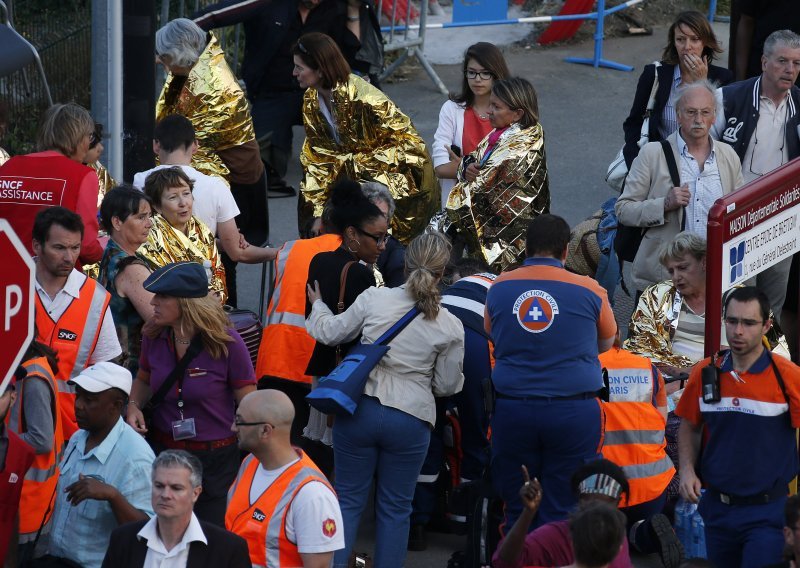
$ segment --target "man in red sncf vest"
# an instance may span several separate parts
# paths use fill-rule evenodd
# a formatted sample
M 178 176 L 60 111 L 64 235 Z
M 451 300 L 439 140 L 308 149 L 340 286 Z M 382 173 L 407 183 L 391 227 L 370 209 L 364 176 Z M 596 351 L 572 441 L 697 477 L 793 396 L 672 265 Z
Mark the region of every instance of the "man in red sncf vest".
M 225 528 L 247 540 L 251 563 L 254 568 L 281 568 L 292 567 L 321 568 L 330 566 L 334 551 L 344 548 L 344 533 L 340 509 L 333 488 L 316 466 L 302 451 L 291 446 L 290 433 L 294 412 L 291 400 L 281 391 L 268 389 L 254 392 L 244 397 L 237 410 L 233 427 L 241 449 L 251 452 L 241 464 L 237 477 L 229 491 Z
M 99 284 L 73 268 L 80 254 L 84 227 L 79 215 L 61 207 L 50 207 L 42 210 L 35 218 L 32 231 L 36 273 L 35 315 L 38 341 L 52 348 L 58 355 L 58 370 L 56 381 L 64 437 L 67 441 L 78 428 L 74 412 L 75 388 L 67 382 L 94 363 L 112 360 L 122 354 L 109 306 L 110 294 Z
M 101 259 L 104 247 L 98 239 L 97 205 L 99 188 L 98 178 L 94 170 L 82 164 L 90 146 L 95 127 L 94 121 L 87 110 L 73 103 L 54 105 L 47 110 L 38 134 L 37 145 L 41 151 L 31 154 L 12 157 L 0 167 L 0 210 L 20 238 L 29 248 L 29 252 L 33 253 L 30 243 L 35 216 L 44 208 L 62 206 L 80 215 L 85 227 L 80 257 L 81 264 L 93 264 Z
M 9 410 L 15 401 L 15 376 L 10 382 L 0 397 L 0 561 L 6 566 L 17 566 L 17 542 L 18 512 L 24 478 L 35 457 L 34 450 L 13 432 L 6 427 L 5 420 Z
M 622 467 L 629 484 L 629 490 L 620 503 L 620 509 L 628 519 L 631 546 L 644 554 L 659 553 L 664 567 L 677 568 L 682 558 L 682 549 L 669 521 L 662 513 L 666 500 L 666 490 L 675 473 L 674 465 L 666 453 L 665 429 L 667 412 L 666 394 L 663 377 L 650 360 L 621 349 L 618 331 L 612 349 L 598 356 L 603 369 L 607 395 L 602 405 L 605 419 L 604 439 L 602 456 Z

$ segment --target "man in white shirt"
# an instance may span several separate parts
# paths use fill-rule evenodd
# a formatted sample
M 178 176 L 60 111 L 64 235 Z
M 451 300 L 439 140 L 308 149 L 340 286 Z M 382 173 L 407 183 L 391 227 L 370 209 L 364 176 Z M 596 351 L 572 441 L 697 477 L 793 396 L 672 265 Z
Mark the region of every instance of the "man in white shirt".
M 103 568 L 197 568 L 206 567 L 251 568 L 246 540 L 211 524 L 199 521 L 193 512 L 193 507 L 202 490 L 202 465 L 197 457 L 183 450 L 164 450 L 153 463 L 152 474 L 152 506 L 156 516 L 147 521 L 142 521 L 117 528 L 112 534 L 109 547 L 103 562 Z
M 174 114 L 166 117 L 157 124 L 154 132 L 153 149 L 161 165 L 149 170 L 134 174 L 133 185 L 138 189 L 143 189 L 147 176 L 154 171 L 162 168 L 178 166 L 193 180 L 193 215 L 205 223 L 211 231 L 217 236 L 223 252 L 223 262 L 226 271 L 227 287 L 230 296 L 228 302 L 232 306 L 236 306 L 236 262 L 255 264 L 276 259 L 278 249 L 250 245 L 240 233 L 236 218 L 241 213 L 227 183 L 223 178 L 207 175 L 191 167 L 192 156 L 197 152 L 198 146 L 193 125 L 187 118 L 181 115 Z
M 78 429 L 74 412 L 75 390 L 67 381 L 81 373 L 85 368 L 95 363 L 109 361 L 119 356 L 122 352 L 109 306 L 110 294 L 99 284 L 74 268 L 80 254 L 84 227 L 80 216 L 66 208 L 52 207 L 43 210 L 35 217 L 32 233 L 36 275 L 35 286 L 37 294 L 35 304 L 37 340 L 53 348 L 58 354 L 59 366 L 56 378 L 59 389 L 58 396 L 65 441 Z
M 714 138 L 731 145 L 741 160 L 744 182 L 748 183 L 772 171 L 800 155 L 800 90 L 795 85 L 800 69 L 800 35 L 788 30 L 780 30 L 769 35 L 764 43 L 761 75 L 717 89 L 716 96 L 718 103 L 725 110 L 718 115 L 711 133 Z M 759 287 L 767 296 L 775 319 L 784 327 L 786 322 L 781 314 L 785 301 L 792 312 L 796 312 L 797 288 L 791 289 L 787 300 L 787 286 L 792 260 L 786 259 L 771 267 L 745 283 Z
M 335 493 L 327 480 L 308 457 L 290 444 L 290 433 L 295 409 L 288 396 L 279 391 L 266 389 L 246 395 L 238 407 L 233 427 L 241 449 L 252 452 L 246 457 L 228 494 L 228 506 L 225 520 L 226 528 L 247 540 L 251 562 L 255 566 L 287 566 L 311 568 L 329 568 L 334 551 L 344 548 L 344 534 L 340 509 Z

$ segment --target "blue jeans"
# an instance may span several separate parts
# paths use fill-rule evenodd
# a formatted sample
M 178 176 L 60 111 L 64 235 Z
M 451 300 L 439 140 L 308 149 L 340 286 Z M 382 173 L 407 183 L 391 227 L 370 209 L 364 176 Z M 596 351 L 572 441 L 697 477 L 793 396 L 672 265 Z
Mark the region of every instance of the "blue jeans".
M 334 553 L 334 566 L 345 568 L 357 536 L 360 518 L 366 504 L 373 478 L 376 477 L 375 506 L 376 512 L 375 565 L 383 568 L 402 567 L 405 560 L 415 484 L 425 458 L 430 440 L 429 424 L 402 411 L 382 405 L 375 397 L 363 396 L 354 415 L 350 417 L 337 417 L 333 430 L 335 473 L 335 484 L 343 519 L 345 535 L 345 548 Z
M 723 504 L 706 491 L 700 502 L 698 510 L 704 522 L 708 558 L 715 566 L 729 568 L 756 568 L 780 562 L 784 543 L 783 532 L 784 519 L 783 514 L 786 498 L 778 499 L 768 504 L 739 506 Z

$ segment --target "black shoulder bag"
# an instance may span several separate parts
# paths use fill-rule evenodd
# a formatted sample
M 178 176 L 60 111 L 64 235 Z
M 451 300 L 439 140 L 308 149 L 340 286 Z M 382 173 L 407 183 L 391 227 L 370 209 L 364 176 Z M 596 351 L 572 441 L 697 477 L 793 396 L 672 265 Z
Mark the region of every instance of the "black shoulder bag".
M 145 407 L 141 409 L 144 416 L 148 431 L 152 422 L 152 417 L 155 410 L 163 401 L 166 397 L 169 391 L 175 384 L 179 377 L 184 375 L 190 363 L 202 349 L 202 339 L 200 334 L 196 334 L 193 338 L 186 352 L 169 375 L 149 401 Z

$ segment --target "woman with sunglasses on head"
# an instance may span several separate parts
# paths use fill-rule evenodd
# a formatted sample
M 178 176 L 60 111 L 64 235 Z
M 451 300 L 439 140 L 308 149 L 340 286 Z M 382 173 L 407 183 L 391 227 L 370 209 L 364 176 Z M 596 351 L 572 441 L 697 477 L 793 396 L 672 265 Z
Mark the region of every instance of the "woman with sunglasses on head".
M 419 312 L 391 341 L 391 348 L 370 372 L 364 391 L 353 416 L 337 416 L 333 431 L 336 474 L 334 484 L 340 504 L 345 534 L 345 548 L 334 553 L 334 566 L 346 566 L 358 532 L 359 522 L 375 478 L 375 542 L 374 565 L 383 568 L 399 568 L 405 563 L 413 498 L 417 480 L 428 449 L 436 412 L 434 397 L 450 396 L 461 390 L 463 383 L 464 331 L 460 320 L 442 306 L 439 285 L 450 256 L 450 246 L 446 236 L 432 230 L 413 239 L 406 250 L 405 265 L 408 278 L 404 285 L 394 288 L 371 288 L 363 292 L 345 312 L 335 316 L 323 300 L 319 281 L 308 284 L 308 297 L 313 308 L 305 323 L 309 334 L 325 344 L 334 345 L 361 337 L 365 343 L 373 343 L 414 307 Z
M 525 239 L 528 222 L 537 216 L 549 212 L 550 196 L 542 125 L 539 121 L 538 101 L 534 87 L 525 78 L 513 77 L 495 82 L 491 91 L 488 114 L 493 130 L 481 141 L 476 150 L 463 158 L 458 168 L 458 182 L 451 191 L 446 206 L 448 216 L 466 242 L 469 254 L 484 261 L 497 273 L 525 259 Z
M 397 212 L 392 221 L 393 235 L 406 244 L 427 225 L 431 215 L 439 208 L 440 191 L 425 144 L 410 121 L 384 93 L 352 73 L 339 48 L 330 37 L 318 32 L 302 35 L 293 48 L 294 75 L 301 87 L 306 89 L 303 104 L 303 120 L 306 136 L 300 158 L 304 173 L 298 205 L 300 227 L 310 217 L 319 217 L 330 194 L 330 188 L 337 180 L 346 178 L 363 181 L 377 181 L 388 187 L 396 204 Z
M 479 42 L 469 46 L 464 55 L 461 93 L 452 93 L 440 110 L 438 126 L 434 138 L 432 157 L 436 174 L 440 181 L 442 193 L 442 207 L 446 205 L 449 192 L 456 182 L 458 168 L 462 157 L 474 151 L 482 139 L 491 132 L 492 128 L 488 115 L 490 94 L 494 82 L 508 78 L 510 74 L 502 53 L 495 45 L 485 42 Z
M 340 313 L 347 309 L 364 290 L 376 285 L 374 273 L 367 265 L 374 264 L 384 249 L 389 236 L 387 219 L 378 207 L 366 197 L 357 182 L 346 180 L 335 185 L 332 191 L 329 216 L 331 229 L 342 236 L 341 246 L 333 251 L 320 253 L 313 258 L 309 266 L 308 283 L 320 282 L 323 292 L 322 300 L 333 313 Z M 305 372 L 313 377 L 312 385 L 316 386 L 317 378 L 328 375 L 338 363 L 337 357 L 344 354 L 358 341 L 358 337 L 340 345 L 328 345 L 317 341 Z M 331 433 L 324 415 L 311 408 L 308 425 L 303 434 L 307 439 L 331 446 Z M 331 473 L 332 455 L 322 447 L 309 447 L 312 457 L 327 475 Z M 306 303 L 306 317 L 312 310 L 311 302 Z

